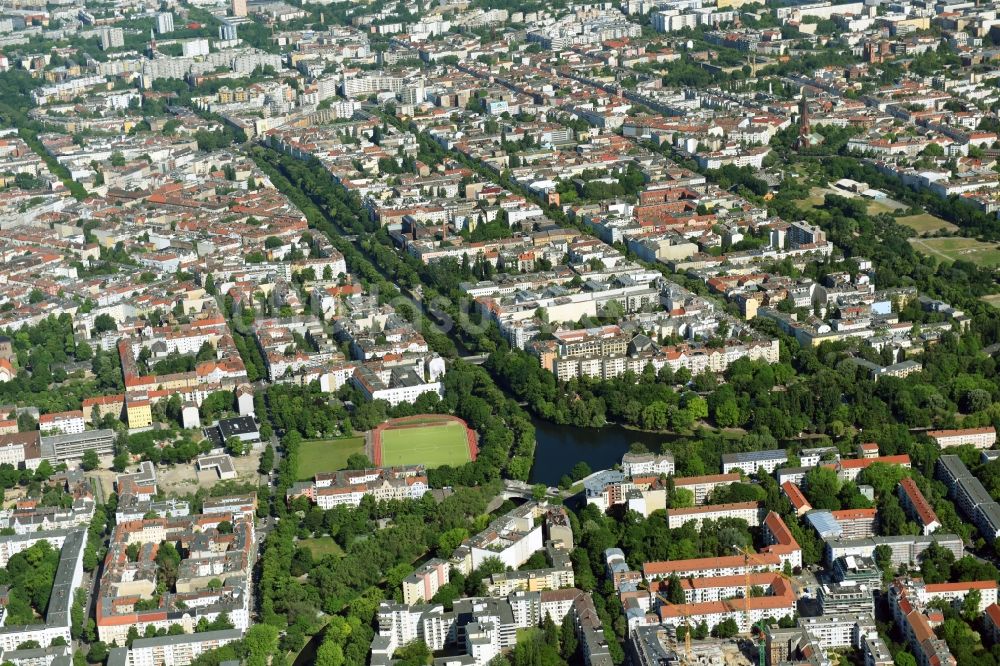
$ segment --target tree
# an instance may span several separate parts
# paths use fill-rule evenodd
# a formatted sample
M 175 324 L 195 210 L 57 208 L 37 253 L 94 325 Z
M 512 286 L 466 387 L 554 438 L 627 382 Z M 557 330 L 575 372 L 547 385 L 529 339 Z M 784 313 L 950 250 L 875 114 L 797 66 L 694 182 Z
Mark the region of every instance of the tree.
M 572 660 L 577 650 L 578 642 L 575 625 L 572 618 L 572 614 L 567 614 L 561 623 L 560 632 L 560 651 L 562 658 L 568 661 Z
M 981 615 L 981 607 L 982 597 L 981 593 L 978 589 L 974 589 L 967 594 L 962 606 L 962 616 L 965 621 L 971 624 L 975 622 Z
M 91 471 L 97 468 L 100 463 L 97 453 L 93 450 L 87 450 L 83 455 L 81 463 L 81 467 L 86 471 Z
M 233 534 L 233 526 L 231 522 L 227 520 L 224 520 L 219 523 L 217 527 L 219 534 Z
M 419 640 L 408 644 L 397 650 L 393 655 L 398 661 L 399 666 L 423 666 L 431 663 L 432 654 L 425 642 Z
M 274 466 L 275 454 L 274 447 L 270 444 L 268 444 L 261 455 L 258 470 L 260 474 L 268 474 L 273 470 Z
M 711 634 L 715 637 L 725 639 L 738 635 L 739 631 L 739 628 L 735 620 L 731 618 L 728 618 L 715 626 L 712 630 Z
M 269 657 L 275 653 L 278 647 L 278 629 L 265 624 L 254 624 L 247 631 L 243 639 L 243 646 L 247 653 L 246 662 L 248 666 L 267 666 Z
M 860 476 L 861 482 L 872 486 L 878 496 L 882 496 L 892 494 L 899 483 L 902 479 L 912 476 L 911 470 L 899 465 L 892 465 L 876 462 L 864 469 Z
M 927 146 L 921 151 L 920 155 L 925 156 L 936 157 L 940 157 L 944 156 L 944 149 L 940 144 L 932 143 Z
M 804 491 L 812 506 L 817 509 L 839 510 L 841 506 L 838 497 L 840 482 L 836 472 L 829 468 L 820 466 L 810 469 L 806 474 L 804 480 Z
M 716 405 L 714 413 L 714 419 L 716 424 L 720 427 L 732 427 L 740 425 L 740 409 L 735 399 L 729 399 L 721 402 Z
M 686 404 L 685 407 L 693 419 L 697 420 L 707 418 L 709 414 L 708 402 L 700 396 L 695 395 L 686 400 Z
M 46 480 L 53 475 L 55 471 L 48 460 L 43 460 L 36 469 L 34 477 L 36 481 L 42 481 Z
M 76 347 L 74 354 L 77 360 L 81 362 L 87 361 L 93 359 L 93 350 L 91 346 L 85 342 L 80 342 Z
M 954 561 L 954 553 L 934 542 L 920 555 L 921 575 L 925 582 L 933 584 L 948 582 L 951 575 L 951 568 Z
M 875 547 L 873 555 L 876 564 L 884 574 L 889 576 L 893 573 L 892 556 L 892 548 L 884 544 Z
M 442 557 L 450 557 L 454 551 L 469 535 L 468 529 L 460 527 L 456 527 L 442 533 L 438 538 L 438 554 Z
M 916 658 L 908 652 L 901 651 L 894 654 L 894 662 L 895 666 L 918 666 Z
M 667 592 L 666 596 L 671 604 L 682 604 L 686 603 L 686 597 L 679 579 L 676 574 L 672 574 L 668 579 Z
M 961 404 L 962 409 L 967 413 L 973 413 L 983 411 L 990 407 L 992 400 L 990 393 L 982 389 L 973 389 L 966 392 L 962 399 Z
M 374 466 L 372 462 L 364 453 L 354 453 L 349 456 L 347 460 L 347 468 L 353 470 L 361 470 L 373 468 Z
M 570 476 L 574 481 L 578 481 L 590 475 L 592 471 L 589 465 L 584 461 L 579 461 L 570 469 Z
M 129 457 L 127 453 L 122 452 L 115 455 L 113 459 L 113 463 L 112 467 L 115 472 L 124 472 L 128 465 Z
M 103 313 L 94 318 L 94 331 L 99 334 L 106 332 L 117 331 L 117 325 L 113 317 L 107 313 Z
M 87 661 L 91 663 L 103 663 L 107 657 L 108 653 L 108 649 L 105 643 L 101 641 L 97 641 L 91 644 L 87 657 Z
M 225 443 L 225 449 L 228 454 L 235 456 L 244 456 L 248 454 L 251 447 L 249 443 L 244 441 L 237 437 L 234 436 L 227 439 Z
M 550 646 L 557 649 L 559 648 L 560 629 L 553 620 L 551 614 L 546 614 L 543 623 L 543 629 L 545 636 L 545 642 Z

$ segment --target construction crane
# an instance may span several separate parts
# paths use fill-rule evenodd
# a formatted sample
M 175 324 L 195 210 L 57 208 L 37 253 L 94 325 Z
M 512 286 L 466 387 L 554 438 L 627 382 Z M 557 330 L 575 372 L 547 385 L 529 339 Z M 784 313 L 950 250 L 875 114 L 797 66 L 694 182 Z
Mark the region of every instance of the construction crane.
M 693 663 L 692 637 L 691 636 L 690 616 L 684 605 L 674 604 L 661 594 L 654 591 L 654 597 L 660 601 L 663 605 L 674 606 L 678 608 L 684 620 L 685 632 L 685 658 L 684 663 L 689 664 Z

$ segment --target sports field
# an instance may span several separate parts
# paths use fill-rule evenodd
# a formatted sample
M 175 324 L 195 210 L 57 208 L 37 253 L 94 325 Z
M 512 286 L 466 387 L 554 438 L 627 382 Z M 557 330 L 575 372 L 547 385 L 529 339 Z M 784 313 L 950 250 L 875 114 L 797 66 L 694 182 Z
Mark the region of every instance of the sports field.
M 984 267 L 1000 265 L 1000 250 L 995 243 L 985 243 L 972 238 L 956 237 L 945 237 L 943 238 L 910 239 L 910 243 L 919 251 L 936 257 L 941 260 L 952 261 L 960 259 L 971 262 Z
M 409 417 L 393 419 L 380 425 L 368 433 L 368 445 L 366 449 L 377 467 L 421 464 L 431 468 L 443 465 L 459 465 L 475 460 L 478 452 L 477 436 L 462 419 L 449 415 L 422 414 Z
M 348 456 L 357 453 L 364 453 L 364 437 L 350 437 L 341 439 L 329 440 L 312 440 L 302 442 L 299 447 L 296 475 L 299 481 L 311 480 L 318 473 L 333 472 L 346 468 Z
M 444 465 L 460 465 L 471 460 L 465 427 L 458 423 L 439 424 L 396 429 L 392 428 L 382 431 L 382 465 L 389 466 L 423 464 L 429 468 Z

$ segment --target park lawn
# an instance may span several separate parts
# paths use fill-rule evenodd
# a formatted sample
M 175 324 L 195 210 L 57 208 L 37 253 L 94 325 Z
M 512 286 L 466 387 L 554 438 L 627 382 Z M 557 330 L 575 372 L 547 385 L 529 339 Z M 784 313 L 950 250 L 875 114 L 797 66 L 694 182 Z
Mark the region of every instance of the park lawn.
M 1000 308 L 1000 294 L 992 294 L 981 297 L 981 300 L 992 306 L 996 308 Z
M 297 470 L 296 475 L 299 481 L 311 480 L 318 473 L 334 472 L 346 468 L 348 457 L 356 453 L 364 453 L 365 442 L 363 437 L 348 437 L 350 438 L 305 441 L 300 444 Z
M 465 427 L 458 423 L 384 430 L 381 434 L 382 442 L 382 466 L 393 466 L 422 464 L 430 468 L 446 465 L 460 465 L 470 460 Z
M 837 194 L 836 191 L 828 188 L 816 187 L 811 187 L 809 197 L 799 202 L 813 208 L 821 207 L 824 202 L 826 194 Z
M 910 243 L 919 251 L 946 261 L 965 260 L 981 266 L 994 266 L 1000 264 L 1000 246 L 992 243 L 985 243 L 971 238 L 957 237 L 949 237 L 945 238 L 911 238 Z
M 318 559 L 328 555 L 343 556 L 344 552 L 340 546 L 329 536 L 305 539 L 297 541 L 297 545 L 306 548 L 310 550 L 314 559 Z
M 896 218 L 898 222 L 912 229 L 920 234 L 940 230 L 955 231 L 959 228 L 957 226 L 929 213 L 924 213 L 919 215 L 914 215 Z
M 868 201 L 867 212 L 871 215 L 877 215 L 881 213 L 890 213 L 899 206 L 891 205 L 885 201 L 877 199 L 865 199 Z

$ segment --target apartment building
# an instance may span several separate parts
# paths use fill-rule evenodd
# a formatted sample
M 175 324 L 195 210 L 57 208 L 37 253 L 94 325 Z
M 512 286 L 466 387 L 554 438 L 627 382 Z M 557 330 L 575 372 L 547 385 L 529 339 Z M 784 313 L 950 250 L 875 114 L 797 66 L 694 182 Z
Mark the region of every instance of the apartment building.
M 422 465 L 387 468 L 377 468 L 362 470 L 343 470 L 338 472 L 317 474 L 312 482 L 302 482 L 294 484 L 286 493 L 286 500 L 290 502 L 299 497 L 306 497 L 325 510 L 341 505 L 355 507 L 359 505 L 365 496 L 373 496 L 377 501 L 419 499 L 429 490 L 426 470 Z
M 83 432 L 85 427 L 83 412 L 79 410 L 46 414 L 41 415 L 38 420 L 38 426 L 40 431 L 44 434 L 78 434 Z
M 446 611 L 442 605 L 411 605 L 383 602 L 377 611 L 378 631 L 372 642 L 370 662 L 373 666 L 389 666 L 397 649 L 414 641 L 421 640 L 433 651 L 449 649 L 454 651 L 455 656 L 443 658 L 442 664 L 463 664 L 467 666 L 485 666 L 505 649 L 516 645 L 518 630 L 539 626 L 546 617 L 559 624 L 568 616 L 572 618 L 585 662 L 589 666 L 612 666 L 601 623 L 589 594 L 574 588 L 551 592 L 525 592 L 513 593 L 502 599 L 470 598 L 455 600 L 452 611 Z
M 209 623 L 225 613 L 238 631 L 245 631 L 250 625 L 251 578 L 256 554 L 254 520 L 223 513 L 172 518 L 145 519 L 117 524 L 112 534 L 95 601 L 98 636 L 103 642 L 124 644 L 129 630 L 134 627 L 142 634 L 149 628 L 166 630 L 176 623 L 188 634 L 194 633 L 198 622 L 202 617 Z M 157 568 L 154 546 L 164 541 L 174 542 L 185 556 L 178 565 L 177 579 L 172 588 L 157 594 Z M 126 550 L 134 544 L 139 544 L 137 559 L 132 561 Z M 232 524 L 232 531 L 219 532 L 219 525 L 224 522 Z M 142 600 L 156 600 L 156 607 L 138 603 Z M 223 581 L 221 588 L 210 583 L 217 579 Z
M 802 553 L 800 545 L 795 539 L 787 525 L 778 513 L 771 511 L 766 515 L 762 524 L 762 532 L 766 545 L 760 553 L 776 555 L 781 559 L 782 563 L 786 563 L 794 569 L 802 566 Z
M 416 605 L 432 599 L 440 587 L 448 583 L 450 575 L 450 565 L 447 561 L 437 558 L 433 558 L 422 565 L 402 582 L 403 602 L 407 605 Z
M 978 449 L 989 449 L 995 445 L 997 439 L 995 427 L 991 427 L 928 431 L 928 436 L 936 442 L 941 449 L 957 446 L 970 445 Z
M 741 576 L 748 571 L 758 573 L 781 567 L 783 563 L 778 555 L 771 553 L 762 553 L 748 563 L 742 555 L 690 559 L 684 560 L 653 562 L 644 563 L 642 569 L 643 579 L 650 583 L 668 578 L 673 575 L 682 578 Z
M 831 517 L 841 526 L 841 537 L 846 539 L 875 537 L 877 518 L 877 510 L 872 508 L 830 511 Z
M 681 477 L 673 479 L 675 489 L 685 489 L 691 491 L 694 496 L 694 501 L 695 505 L 704 503 L 708 498 L 716 487 L 732 484 L 740 481 L 742 477 L 737 473 L 706 475 L 688 477 Z
M 911 478 L 904 478 L 897 487 L 897 492 L 901 505 L 910 517 L 921 526 L 922 534 L 927 535 L 940 528 L 941 524 L 929 502 Z
M 761 504 L 757 502 L 744 502 L 714 505 L 706 505 L 687 508 L 667 509 L 668 527 L 675 529 L 694 521 L 696 528 L 700 529 L 704 520 L 718 520 L 722 518 L 733 518 L 745 520 L 749 526 L 756 527 L 760 525 L 761 517 Z
M 741 633 L 748 633 L 752 625 L 768 618 L 794 617 L 797 600 L 790 584 L 779 576 L 774 576 L 771 583 L 771 594 L 748 599 L 728 599 L 710 602 L 669 605 L 661 605 L 657 610 L 662 624 L 676 627 L 683 626 L 691 622 L 699 623 L 704 622 L 710 630 L 720 623 L 730 619 L 735 621 Z M 749 619 L 746 613 L 749 607 Z
M 963 513 L 975 524 L 984 537 L 991 541 L 1000 536 L 1000 506 L 977 478 L 972 475 L 959 457 L 952 455 L 942 455 L 938 460 L 936 472 L 939 478 L 948 486 L 950 495 Z
M 858 556 L 872 559 L 876 546 L 885 545 L 891 549 L 891 563 L 897 567 L 901 564 L 911 564 L 919 561 L 919 557 L 933 542 L 951 551 L 958 560 L 964 554 L 964 545 L 961 538 L 953 534 L 943 534 L 939 531 L 926 536 L 885 536 L 862 539 L 826 539 L 825 556 L 828 563 L 840 557 Z
M 108 655 L 107 666 L 187 666 L 207 651 L 219 648 L 241 639 L 244 632 L 237 629 L 224 630 L 149 638 L 140 638 L 133 641 L 131 647 L 112 647 Z
M 748 475 L 755 474 L 757 470 L 762 468 L 769 474 L 773 474 L 777 468 L 787 463 L 788 459 L 786 451 L 781 450 L 771 450 L 767 451 L 761 451 L 741 452 L 722 455 L 722 473 L 730 473 L 740 471 Z
M 674 457 L 671 452 L 665 452 L 661 454 L 645 453 L 626 453 L 622 458 L 621 466 L 623 474 L 628 477 L 645 476 L 674 475 L 675 469 Z
M 529 501 L 491 522 L 486 529 L 463 542 L 452 554 L 449 560 L 451 566 L 466 575 L 488 559 L 496 558 L 512 569 L 519 569 L 534 553 L 543 548 L 546 539 L 560 543 L 567 548 L 572 548 L 572 534 L 564 508 Z
M 873 589 L 864 584 L 850 582 L 844 583 L 830 583 L 821 585 L 818 592 L 818 597 L 823 615 L 850 614 L 866 614 L 874 616 L 874 602 Z
M 899 455 L 852 459 L 843 459 L 828 466 L 837 471 L 839 478 L 844 481 L 855 481 L 862 471 L 874 463 L 879 463 L 889 465 L 898 465 L 907 468 L 911 468 L 911 462 L 909 456 L 905 454 Z

